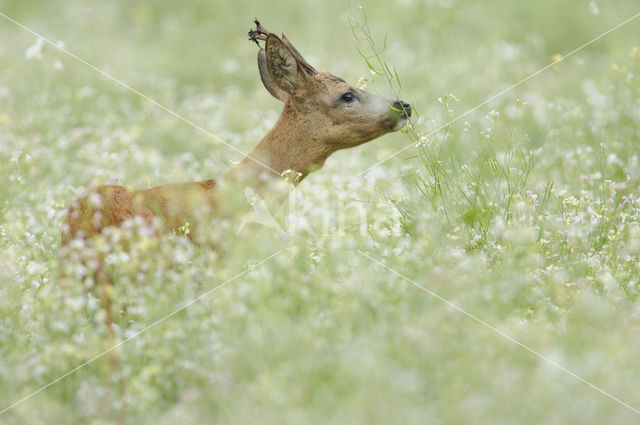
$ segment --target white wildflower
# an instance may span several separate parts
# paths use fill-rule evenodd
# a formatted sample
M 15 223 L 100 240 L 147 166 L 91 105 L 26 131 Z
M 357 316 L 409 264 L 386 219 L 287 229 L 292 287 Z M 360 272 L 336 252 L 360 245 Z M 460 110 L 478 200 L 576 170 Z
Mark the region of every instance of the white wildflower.
M 42 38 L 38 38 L 33 45 L 30 46 L 25 52 L 25 56 L 26 60 L 41 60 L 43 56 L 42 53 L 44 42 Z

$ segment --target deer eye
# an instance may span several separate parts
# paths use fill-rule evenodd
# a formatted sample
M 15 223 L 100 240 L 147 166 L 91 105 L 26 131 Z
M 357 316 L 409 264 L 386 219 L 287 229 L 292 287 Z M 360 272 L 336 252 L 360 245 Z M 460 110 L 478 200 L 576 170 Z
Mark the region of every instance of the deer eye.
M 349 103 L 354 101 L 355 100 L 355 96 L 350 92 L 347 92 L 342 95 L 341 99 L 345 102 Z

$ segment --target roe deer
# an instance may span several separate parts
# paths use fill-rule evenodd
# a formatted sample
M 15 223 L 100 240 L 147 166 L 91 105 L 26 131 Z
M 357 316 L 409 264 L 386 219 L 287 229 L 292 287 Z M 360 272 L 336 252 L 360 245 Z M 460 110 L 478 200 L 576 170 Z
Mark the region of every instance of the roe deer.
M 139 215 L 149 225 L 155 217 L 161 218 L 167 231 L 174 231 L 187 222 L 197 223 L 195 211 L 201 210 L 228 215 L 234 211 L 224 211 L 227 195 L 239 192 L 237 188 L 250 187 L 264 199 L 272 198 L 276 202 L 284 200 L 280 194 L 273 195 L 274 182 L 281 181 L 284 173 L 290 172 L 294 175 L 293 183 L 297 184 L 311 172 L 320 169 L 327 158 L 336 151 L 356 146 L 403 127 L 411 114 L 411 105 L 406 102 L 383 98 L 351 86 L 342 79 L 324 71 L 319 72 L 306 61 L 283 34 L 281 38 L 267 30 L 255 19 L 256 29 L 249 31 L 249 39 L 260 46 L 259 41 L 265 41 L 265 47 L 258 50 L 258 67 L 263 84 L 270 94 L 284 103 L 284 109 L 275 125 L 245 159 L 220 179 L 164 185 L 145 190 L 131 190 L 122 186 L 108 185 L 93 188 L 76 200 L 67 211 L 61 242 L 62 246 L 67 245 L 71 239 L 79 237 L 85 239 L 100 233 L 108 226 L 119 226 L 126 220 Z M 197 228 L 191 227 L 189 237 L 197 236 Z
M 164 185 L 145 190 L 131 190 L 122 186 L 108 185 L 92 188 L 73 202 L 67 211 L 61 239 L 61 248 L 69 245 L 71 240 L 78 239 L 88 241 L 110 226 L 119 227 L 127 220 L 139 217 L 151 227 L 158 217 L 167 232 L 175 231 L 189 222 L 189 238 L 198 243 L 199 227 L 211 227 L 210 216 L 231 217 L 239 214 L 232 201 L 249 189 L 270 204 L 282 202 L 288 194 L 288 184 L 284 184 L 286 190 L 282 190 L 283 176 L 292 176 L 292 183 L 297 184 L 311 172 L 320 169 L 327 158 L 335 151 L 356 146 L 403 127 L 411 114 L 411 106 L 405 102 L 382 98 L 351 86 L 342 79 L 324 71 L 318 72 L 304 59 L 283 34 L 281 38 L 267 30 L 256 20 L 256 29 L 249 31 L 249 39 L 260 46 L 259 41 L 264 41 L 265 47 L 258 50 L 258 67 L 263 84 L 269 93 L 284 103 L 284 109 L 275 125 L 245 159 L 219 179 Z M 90 259 L 93 277 L 102 300 L 109 339 L 112 346 L 115 339 L 113 327 L 112 297 L 109 292 L 113 287 L 105 262 L 105 253 L 99 250 Z M 113 374 L 120 370 L 120 363 L 113 352 L 109 363 Z M 118 379 L 119 392 L 124 397 L 125 383 L 121 375 Z M 120 422 L 124 421 L 126 404 L 122 402 L 119 414 Z M 105 401 L 105 416 L 110 415 L 109 403 Z

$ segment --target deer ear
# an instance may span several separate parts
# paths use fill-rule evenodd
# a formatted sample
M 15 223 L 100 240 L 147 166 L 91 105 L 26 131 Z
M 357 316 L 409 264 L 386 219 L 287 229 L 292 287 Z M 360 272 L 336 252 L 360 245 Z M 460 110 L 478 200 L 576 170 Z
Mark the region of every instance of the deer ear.
M 272 33 L 267 36 L 265 50 L 267 69 L 273 83 L 280 89 L 290 95 L 296 95 L 306 88 L 308 81 L 308 76 L 292 51 L 283 42 L 279 37 Z
M 279 88 L 273 81 L 269 72 L 267 63 L 266 54 L 264 49 L 260 49 L 258 52 L 258 65 L 260 76 L 264 86 L 271 95 L 285 103 L 289 96 L 286 92 Z

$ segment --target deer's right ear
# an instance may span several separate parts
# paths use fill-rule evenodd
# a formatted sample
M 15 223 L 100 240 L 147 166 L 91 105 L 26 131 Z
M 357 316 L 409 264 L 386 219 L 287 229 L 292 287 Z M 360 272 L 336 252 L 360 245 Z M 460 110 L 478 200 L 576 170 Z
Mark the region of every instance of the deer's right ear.
M 271 95 L 285 103 L 288 98 L 288 94 L 277 86 L 273 81 L 269 72 L 267 63 L 266 54 L 264 49 L 260 49 L 258 53 L 258 65 L 260 76 L 264 86 Z
M 265 51 L 266 61 L 268 73 L 275 86 L 289 95 L 298 95 L 307 87 L 308 81 L 308 76 L 299 64 L 294 54 L 283 42 L 279 37 L 272 33 L 267 36 Z

